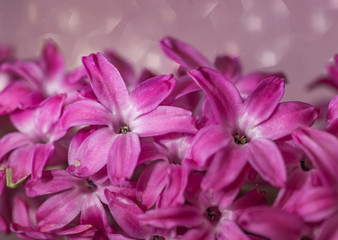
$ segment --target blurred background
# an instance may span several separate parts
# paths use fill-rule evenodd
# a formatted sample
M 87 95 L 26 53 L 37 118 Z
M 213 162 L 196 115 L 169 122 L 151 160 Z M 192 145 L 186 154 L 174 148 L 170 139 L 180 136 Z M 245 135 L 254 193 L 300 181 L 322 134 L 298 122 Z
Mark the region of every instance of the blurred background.
M 138 69 L 146 67 L 157 73 L 165 74 L 173 71 L 177 66 L 165 57 L 158 44 L 159 40 L 166 36 L 172 36 L 191 44 L 212 61 L 217 54 L 227 54 L 240 57 L 245 73 L 253 71 L 283 71 L 289 79 L 284 100 L 298 100 L 315 104 L 322 99 L 330 99 L 338 93 L 331 89 L 322 87 L 309 92 L 306 87 L 317 77 L 326 72 L 326 66 L 331 57 L 338 52 L 338 0 L 183 0 L 102 0 L 98 1 L 82 0 L 64 0 L 52 1 L 18 0 L 14 1 L 0 0 L 0 44 L 8 44 L 14 46 L 16 56 L 20 58 L 30 58 L 38 56 L 44 39 L 53 38 L 59 45 L 65 57 L 69 69 L 81 64 L 81 56 L 106 49 L 112 49 L 131 62 Z
M 273 71 L 282 71 L 287 75 L 289 82 L 284 100 L 298 100 L 314 103 L 323 97 L 331 98 L 337 93 L 324 87 L 308 92 L 306 88 L 308 84 L 325 71 L 326 64 L 333 55 L 338 52 L 338 0 L 189 0 L 181 1 L 159 0 L 102 0 L 98 1 L 80 0 L 37 1 L 33 0 L 20 0 L 14 1 L 0 0 L 0 44 L 9 44 L 15 47 L 17 56 L 21 58 L 30 58 L 39 54 L 43 39 L 52 38 L 58 43 L 66 59 L 68 67 L 72 68 L 80 64 L 81 56 L 106 49 L 113 49 L 136 66 L 137 69 L 145 67 L 162 74 L 171 72 L 176 66 L 164 56 L 158 44 L 159 40 L 166 36 L 172 36 L 189 43 L 195 47 L 211 60 L 218 54 L 239 55 L 246 73 L 256 70 Z

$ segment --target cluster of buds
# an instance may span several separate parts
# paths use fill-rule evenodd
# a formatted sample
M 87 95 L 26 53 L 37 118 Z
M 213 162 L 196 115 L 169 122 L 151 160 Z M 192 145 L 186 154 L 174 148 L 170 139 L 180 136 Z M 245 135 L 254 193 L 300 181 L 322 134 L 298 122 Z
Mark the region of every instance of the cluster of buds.
M 243 240 L 257 239 L 288 240 L 312 239 L 317 240 L 338 239 L 338 96 L 327 105 L 327 124 L 322 130 L 311 127 L 318 117 L 319 109 L 309 104 L 295 101 L 280 102 L 284 94 L 285 78 L 283 74 L 256 72 L 244 75 L 238 58 L 222 55 L 211 62 L 190 45 L 167 36 L 160 43 L 163 52 L 180 67 L 172 75 L 158 75 L 146 69 L 137 75 L 131 65 L 112 51 L 82 57 L 82 66 L 70 72 L 66 71 L 62 55 L 53 41 L 47 40 L 38 59 L 21 61 L 12 56 L 8 48 L 0 46 L 0 103 L 1 125 L 0 152 L 0 232 L 16 234 L 20 239 L 99 239 L 122 240 L 140 239 L 155 240 Z M 338 55 L 334 64 L 329 65 L 328 75 L 314 83 L 312 87 L 324 83 L 338 88 Z

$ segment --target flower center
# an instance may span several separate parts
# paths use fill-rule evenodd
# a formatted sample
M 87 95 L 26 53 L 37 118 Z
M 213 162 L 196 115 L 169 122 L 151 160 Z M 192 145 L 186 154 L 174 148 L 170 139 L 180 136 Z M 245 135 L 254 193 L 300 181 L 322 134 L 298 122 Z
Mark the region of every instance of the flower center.
M 125 133 L 130 132 L 129 126 L 126 124 L 124 124 L 122 128 L 121 126 L 120 129 L 119 134 L 127 134 Z
M 242 136 L 238 133 L 236 133 L 234 137 L 234 142 L 239 145 L 245 145 L 243 144 L 247 143 L 247 139 L 245 135 Z
M 306 161 L 302 160 L 300 161 L 301 169 L 304 171 L 308 171 L 311 169 L 311 165 L 310 167 L 309 165 Z
M 165 240 L 165 238 L 161 236 L 157 235 L 154 235 L 152 239 L 153 240 Z
M 97 189 L 97 187 L 94 183 L 94 182 L 88 179 L 86 179 L 88 186 L 87 184 L 87 188 L 92 189 Z
M 204 215 L 209 221 L 210 222 L 213 224 L 217 224 L 219 221 L 222 215 L 218 208 L 216 207 L 211 207 L 207 208 L 205 213 Z

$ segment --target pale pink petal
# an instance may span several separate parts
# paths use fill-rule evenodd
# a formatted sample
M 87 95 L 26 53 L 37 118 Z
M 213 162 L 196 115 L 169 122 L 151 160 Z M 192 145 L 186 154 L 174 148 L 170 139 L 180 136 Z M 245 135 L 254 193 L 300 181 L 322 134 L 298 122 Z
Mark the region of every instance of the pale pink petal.
M 237 125 L 237 120 L 239 112 L 242 107 L 242 100 L 240 95 L 233 83 L 224 76 L 214 70 L 207 68 L 197 68 L 188 72 L 189 74 L 195 81 L 205 93 L 209 101 L 215 117 L 218 123 L 222 123 L 226 126 L 233 127 Z
M 210 164 L 207 170 L 207 172 L 202 182 L 202 188 L 206 190 L 210 189 L 219 190 L 230 185 L 235 182 L 235 181 L 240 175 L 247 163 L 248 159 L 248 154 L 245 149 L 241 149 L 241 147 L 233 147 L 229 146 L 223 150 L 218 151 L 212 159 Z
M 284 102 L 279 104 L 275 111 L 268 120 L 261 123 L 251 131 L 251 137 L 256 138 L 260 137 L 269 138 L 273 140 L 289 135 L 293 131 L 302 126 L 311 126 L 318 117 L 318 109 L 308 104 L 300 102 Z
M 187 69 L 192 68 L 199 66 L 211 66 L 211 65 L 207 59 L 202 55 L 194 48 L 186 43 L 183 42 L 178 40 L 171 37 L 166 37 L 160 41 L 160 45 L 165 54 L 173 60 Z
M 161 135 L 173 132 L 191 133 L 195 133 L 197 130 L 195 126 L 195 120 L 193 117 L 191 112 L 180 108 L 168 106 L 159 106 L 153 111 L 147 114 L 141 116 L 136 119 L 130 123 L 130 127 L 131 131 L 137 134 L 141 137 L 145 137 L 152 136 Z
M 91 85 L 96 96 L 101 103 L 113 113 L 113 115 L 120 113 L 124 107 L 129 105 L 129 94 L 126 86 L 120 74 L 116 68 L 105 58 L 103 54 L 98 53 L 96 54 L 92 54 L 87 57 L 83 57 L 83 63 L 85 67 L 89 77 Z
M 245 100 L 239 124 L 242 129 L 250 129 L 260 123 L 267 119 L 273 112 L 278 105 L 283 96 L 284 92 L 284 80 L 276 77 L 271 77 L 262 81 L 255 89 Z
M 326 219 L 332 215 L 333 213 L 337 212 L 338 208 L 337 201 L 338 203 L 338 191 L 334 189 L 328 188 L 315 188 L 308 190 L 303 192 L 303 193 L 298 199 L 297 203 L 295 207 L 295 211 L 298 215 L 303 217 L 305 221 L 312 222 L 318 222 Z
M 238 222 L 241 227 L 246 231 L 250 233 L 256 234 L 260 236 L 265 237 L 276 240 L 298 240 L 302 237 L 302 233 L 305 228 L 305 224 L 299 216 L 281 211 L 277 209 L 265 206 L 257 207 L 248 208 L 243 211 L 239 217 Z
M 112 229 L 109 224 L 106 212 L 101 202 L 97 196 L 93 194 L 86 196 L 81 205 L 81 215 L 80 220 L 81 224 L 89 224 L 93 226 L 100 231 L 101 231 L 106 234 L 112 232 Z
M 217 70 L 222 73 L 226 77 L 231 80 L 234 80 L 239 77 L 242 71 L 240 62 L 238 57 L 232 57 L 225 55 L 221 56 L 217 56 L 215 60 L 214 64 Z
M 25 184 L 25 188 L 27 196 L 32 197 L 60 192 L 69 189 L 74 188 L 82 183 L 83 179 L 77 178 L 71 175 L 66 171 L 61 169 L 56 169 L 49 171 L 44 171 L 42 176 L 39 180 L 35 181 L 30 180 Z
M 77 177 L 88 177 L 94 174 L 107 164 L 109 151 L 116 137 L 115 132 L 108 128 L 102 128 L 97 130 L 85 139 L 77 150 L 75 154 L 73 153 L 68 156 L 73 158 L 68 160 L 71 165 L 66 170 Z
M 78 189 L 73 190 L 68 190 L 64 192 L 60 193 L 49 198 L 41 205 L 37 211 L 36 216 L 38 222 L 37 227 L 43 232 L 48 232 L 54 230 L 59 229 L 63 227 L 73 220 L 80 212 L 82 200 L 81 200 L 84 196 L 80 193 Z
M 73 103 L 67 106 L 61 118 L 61 125 L 66 129 L 74 126 L 95 125 L 101 125 L 110 126 L 113 124 L 114 120 L 109 110 L 99 103 L 93 100 L 81 100 Z
M 320 171 L 321 177 L 325 184 L 332 185 L 336 185 L 338 182 L 338 174 L 337 176 L 338 168 L 337 162 L 338 150 L 338 140 L 335 136 L 320 130 L 313 129 L 307 128 L 302 128 L 292 134 L 293 138 L 300 147 L 307 155 L 316 168 Z
M 137 193 L 137 199 L 139 203 L 147 209 L 151 208 L 155 204 L 163 190 L 168 183 L 168 172 L 169 164 L 165 161 L 158 161 L 150 164 L 143 170 L 141 174 L 137 183 L 136 189 Z
M 139 215 L 144 213 L 142 209 L 134 202 L 124 196 L 124 195 L 116 193 L 112 193 L 106 190 L 105 193 L 107 199 L 109 203 L 109 209 L 113 217 L 117 223 L 122 229 L 126 233 L 132 237 L 144 239 L 148 235 L 149 229 L 142 224 L 141 223 L 138 218 Z
M 173 75 L 160 75 L 162 76 L 157 76 L 149 79 L 143 82 L 136 87 L 130 96 L 132 110 L 131 116 L 134 118 L 154 110 L 171 92 L 175 86 L 176 81 Z
M 32 138 L 33 139 L 39 139 L 40 134 L 38 129 L 36 129 L 36 120 L 35 122 L 36 111 L 33 109 L 24 109 L 26 110 L 17 111 L 14 113 L 10 115 L 10 119 L 13 124 L 17 130 L 18 129 L 21 132 L 26 134 Z
M 115 140 L 112 145 L 109 152 L 109 156 L 107 165 L 108 175 L 112 183 L 116 183 L 131 178 L 133 174 L 137 164 L 139 155 L 141 151 L 139 137 L 134 132 L 129 132 L 125 134 L 117 134 Z
M 19 132 L 15 132 L 7 134 L 0 139 L 0 159 L 1 159 L 8 153 L 13 150 L 17 148 L 31 143 L 31 139 L 25 134 L 23 134 Z
M 334 216 L 326 220 L 320 227 L 320 229 L 316 238 L 316 240 L 334 240 L 338 239 L 338 227 L 337 229 L 338 223 L 338 216 L 336 213 Z
M 13 184 L 17 183 L 21 180 L 28 176 L 32 173 L 32 162 L 33 162 L 35 146 L 33 145 L 25 145 L 27 146 L 20 147 L 13 151 L 9 157 L 8 162 L 8 167 L 6 168 L 9 168 L 11 172 L 11 183 L 7 182 L 7 186 L 9 184 Z
M 201 225 L 204 221 L 200 210 L 194 206 L 186 205 L 181 206 L 169 207 L 164 208 L 160 208 L 148 211 L 142 215 L 139 215 L 138 218 L 144 224 L 156 227 L 169 229 L 174 227 L 181 226 L 187 226 L 192 227 Z
M 223 128 L 219 125 L 212 125 L 205 127 L 198 131 L 192 142 L 191 147 L 190 153 L 188 154 L 188 158 L 192 159 L 200 168 L 206 166 L 206 163 L 209 158 L 210 157 L 220 150 L 225 147 L 229 144 L 231 140 L 231 136 L 225 132 Z
M 42 173 L 49 160 L 53 154 L 54 152 L 54 147 L 53 143 L 49 143 L 45 144 L 35 144 L 34 147 L 34 156 L 32 160 L 32 171 L 31 169 L 32 179 L 35 180 L 41 178 Z
M 249 152 L 248 160 L 253 168 L 259 173 L 262 178 L 271 184 L 276 187 L 282 187 L 285 185 L 287 176 L 286 175 L 286 169 L 284 161 L 282 156 L 276 144 L 270 140 L 263 138 L 258 138 L 260 139 L 255 139 L 243 146 L 248 148 L 248 154 Z
M 56 44 L 53 40 L 49 39 L 45 42 L 42 52 L 40 60 L 45 72 L 46 76 L 45 80 L 50 80 L 59 78 L 63 77 L 64 72 L 65 70 L 64 61 L 62 56 Z

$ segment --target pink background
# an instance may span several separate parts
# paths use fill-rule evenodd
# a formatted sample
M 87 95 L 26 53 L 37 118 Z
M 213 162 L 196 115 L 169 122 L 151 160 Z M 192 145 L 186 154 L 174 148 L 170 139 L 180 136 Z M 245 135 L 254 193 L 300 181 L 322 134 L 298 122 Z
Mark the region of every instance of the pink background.
M 162 74 L 171 72 L 177 66 L 165 58 L 158 45 L 158 41 L 165 36 L 170 35 L 192 44 L 211 60 L 218 54 L 226 53 L 240 56 L 245 72 L 257 70 L 285 72 L 289 80 L 284 100 L 297 100 L 315 103 L 321 98 L 331 99 L 337 92 L 324 87 L 308 92 L 305 87 L 318 76 L 324 73 L 327 62 L 338 50 L 338 0 L 180 0 L 103 0 L 94 1 L 84 0 L 46 0 L 42 1 L 24 0 L 11 1 L 0 0 L 0 44 L 12 44 L 16 49 L 16 56 L 23 58 L 28 58 L 39 54 L 43 39 L 52 38 L 59 44 L 65 56 L 69 68 L 79 65 L 81 56 L 109 48 L 113 49 L 132 62 L 138 69 L 145 67 Z

